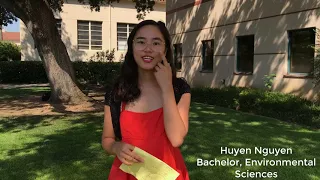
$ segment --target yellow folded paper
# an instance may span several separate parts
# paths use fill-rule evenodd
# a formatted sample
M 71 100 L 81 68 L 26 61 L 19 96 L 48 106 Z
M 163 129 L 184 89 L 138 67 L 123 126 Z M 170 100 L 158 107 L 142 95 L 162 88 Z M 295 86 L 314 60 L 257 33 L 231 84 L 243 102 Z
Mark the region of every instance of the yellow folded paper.
M 150 154 L 139 148 L 135 147 L 133 151 L 134 152 L 144 159 L 144 162 L 134 163 L 130 165 L 121 164 L 120 169 L 123 171 L 132 175 L 139 180 L 175 180 L 179 175 L 179 173 L 164 162 Z

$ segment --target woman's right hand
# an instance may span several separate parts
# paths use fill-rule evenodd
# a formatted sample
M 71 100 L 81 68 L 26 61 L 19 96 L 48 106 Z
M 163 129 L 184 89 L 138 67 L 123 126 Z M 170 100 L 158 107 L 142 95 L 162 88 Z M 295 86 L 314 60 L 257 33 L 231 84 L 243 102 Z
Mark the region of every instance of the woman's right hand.
M 143 162 L 143 158 L 140 157 L 140 156 L 133 152 L 134 148 L 134 146 L 133 145 L 122 142 L 116 142 L 113 144 L 114 152 L 118 158 L 121 162 L 127 165 L 132 165 L 134 163 Z

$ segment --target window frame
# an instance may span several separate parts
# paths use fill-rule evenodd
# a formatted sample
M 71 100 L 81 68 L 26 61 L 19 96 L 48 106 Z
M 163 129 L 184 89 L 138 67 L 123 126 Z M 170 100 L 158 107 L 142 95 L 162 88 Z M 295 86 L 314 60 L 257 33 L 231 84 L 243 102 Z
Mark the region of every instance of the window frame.
M 200 41 L 202 42 L 202 49 L 201 51 L 202 55 L 201 62 L 202 60 L 201 67 L 201 72 L 213 72 L 214 66 L 213 68 L 214 64 L 214 59 L 215 61 L 214 52 L 214 44 L 215 40 L 213 39 L 206 39 L 208 40 L 204 40 Z M 212 66 L 213 67 L 209 68 L 204 67 L 204 61 L 206 60 L 205 57 L 206 57 L 205 54 L 205 49 L 206 51 L 205 44 L 206 42 L 210 42 L 211 44 L 212 54 L 211 58 L 212 56 Z
M 77 20 L 77 48 L 78 50 L 87 51 L 101 51 L 103 48 L 103 22 L 101 21 L 82 20 L 81 20 Z M 79 23 L 82 23 L 80 22 L 85 23 L 83 22 L 87 23 L 88 21 L 88 27 L 89 27 L 88 31 L 88 41 L 89 41 L 88 45 L 86 44 L 79 44 L 79 40 L 87 40 L 87 39 L 79 39 Z M 93 41 L 101 42 L 101 45 L 93 45 L 92 42 L 92 37 L 93 32 L 100 32 L 101 34 L 101 39 L 94 39 Z M 99 23 L 100 26 L 101 24 L 101 31 L 97 30 L 93 30 L 92 27 L 96 25 L 91 25 L 95 23 Z M 88 49 L 81 48 L 78 46 L 88 46 Z M 91 47 L 101 47 L 98 49 L 94 49 Z M 83 28 L 82 31 L 84 31 Z M 97 27 L 99 27 L 98 25 Z
M 247 35 L 242 35 L 236 36 L 236 54 L 235 52 L 236 63 L 235 68 L 236 74 L 251 75 L 253 75 L 254 71 L 254 63 L 255 47 L 255 35 L 253 34 L 249 34 Z M 253 37 L 253 44 L 252 61 L 252 70 L 250 71 L 240 71 L 239 68 L 239 61 L 242 59 L 239 59 L 239 45 L 240 41 L 239 40 L 240 38 L 244 38 L 245 37 Z
M 138 24 L 131 23 L 117 22 L 116 30 L 117 34 L 117 51 L 123 52 L 127 51 L 128 48 L 127 41 L 130 34 L 131 33 L 130 28 L 131 27 L 133 26 L 133 28 Z M 119 33 L 126 33 L 126 39 L 125 43 L 126 45 L 125 44 L 126 48 L 124 49 L 120 49 L 119 46 Z M 118 31 L 119 25 L 126 25 L 126 32 L 120 32 Z
M 307 77 L 311 76 L 313 71 L 314 71 L 315 67 L 314 68 L 315 64 L 313 60 L 312 67 L 312 71 L 308 73 L 294 72 L 291 71 L 291 58 L 292 54 L 291 53 L 292 49 L 291 44 L 292 40 L 291 39 L 292 37 L 291 33 L 309 29 L 314 31 L 318 30 L 317 29 L 316 27 L 309 27 L 305 28 L 295 29 L 287 30 L 288 45 L 287 43 L 287 47 L 288 49 L 287 60 L 287 74 L 290 75 L 295 75 L 299 77 L 301 76 L 305 76 Z M 316 44 L 316 33 L 315 31 L 314 37 L 314 42 L 313 46 L 317 45 Z M 314 59 L 316 55 L 316 52 L 314 49 Z
M 174 52 L 174 64 L 177 72 L 181 72 L 182 70 L 182 57 L 183 57 L 182 53 L 183 55 L 182 51 L 183 53 L 182 48 L 182 43 L 177 43 L 173 45 L 174 49 L 173 54 Z M 177 66 L 176 66 L 178 62 L 177 61 L 180 57 L 180 63 L 179 61 L 180 67 L 178 70 Z M 177 49 L 181 49 L 180 56 L 177 55 Z

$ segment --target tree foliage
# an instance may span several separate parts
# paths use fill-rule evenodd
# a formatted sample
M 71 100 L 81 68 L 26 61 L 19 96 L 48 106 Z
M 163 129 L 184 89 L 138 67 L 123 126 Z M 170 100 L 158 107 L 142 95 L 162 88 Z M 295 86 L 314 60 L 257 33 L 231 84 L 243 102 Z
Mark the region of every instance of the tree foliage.
M 7 26 L 8 24 L 12 24 L 12 23 L 17 21 L 17 18 L 13 15 L 14 14 L 8 11 L 4 8 L 3 8 L 0 3 L 0 28 L 1 30 L 1 25 Z
M 20 46 L 19 46 L 15 44 L 10 42 L 0 41 L 0 61 L 20 61 L 21 59 L 21 50 Z
M 135 7 L 137 11 L 137 17 L 139 20 L 144 18 L 146 15 L 146 13 L 153 11 L 153 8 L 155 4 L 155 0 L 132 0 L 133 3 L 135 3 Z M 93 11 L 100 11 L 100 7 L 102 6 L 111 4 L 115 2 L 119 3 L 121 1 L 119 0 L 78 0 L 79 3 L 86 4 L 90 5 L 90 9 Z M 1 25 L 8 26 L 6 25 L 11 24 L 16 21 L 17 21 L 17 19 L 13 13 L 7 10 L 3 7 L 2 7 L 0 2 L 0 27 Z M 62 11 L 63 3 L 64 5 L 65 0 L 42 0 L 54 11 Z

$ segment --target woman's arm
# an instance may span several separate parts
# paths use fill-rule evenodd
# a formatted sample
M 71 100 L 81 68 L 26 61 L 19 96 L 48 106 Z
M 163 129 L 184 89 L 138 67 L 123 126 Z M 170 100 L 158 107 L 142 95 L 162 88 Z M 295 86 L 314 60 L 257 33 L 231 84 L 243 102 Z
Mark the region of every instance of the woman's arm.
M 161 56 L 163 64 L 159 62 L 155 67 L 154 75 L 161 89 L 164 115 L 164 121 L 165 129 L 167 136 L 171 143 L 175 147 L 179 147 L 183 142 L 184 138 L 188 131 L 189 107 L 190 107 L 191 95 L 189 90 L 189 85 L 185 82 L 180 82 L 183 84 L 179 84 L 180 87 L 184 92 L 179 101 L 178 106 L 176 103 L 172 81 L 172 71 L 171 67 L 166 58 L 163 52 L 159 52 L 160 57 Z
M 174 94 L 174 90 L 170 88 L 168 91 L 163 91 L 162 94 L 163 105 L 165 130 L 168 138 L 173 146 L 177 147 L 181 146 L 188 131 L 189 111 L 191 98 L 191 94 L 189 93 L 184 93 L 181 98 L 177 106 Z
M 116 142 L 115 140 L 115 136 L 112 124 L 110 108 L 110 106 L 105 105 L 104 108 L 104 121 L 102 137 L 102 146 L 103 148 L 107 153 L 111 155 L 115 155 L 114 146 Z

